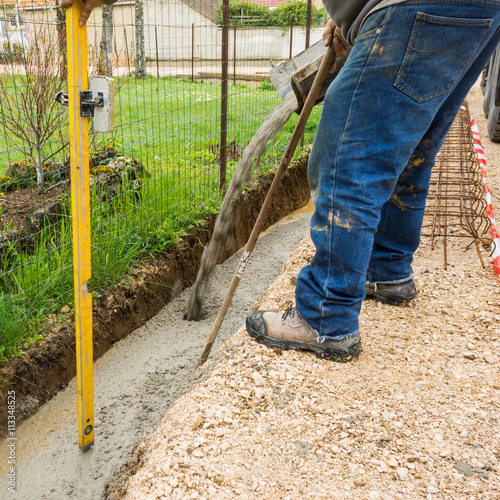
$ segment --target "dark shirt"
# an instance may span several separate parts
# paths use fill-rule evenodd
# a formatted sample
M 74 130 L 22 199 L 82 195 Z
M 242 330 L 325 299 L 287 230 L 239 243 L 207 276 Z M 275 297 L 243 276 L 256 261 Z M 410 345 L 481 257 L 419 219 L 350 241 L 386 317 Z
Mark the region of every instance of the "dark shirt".
M 380 8 L 385 6 L 403 2 L 408 0 L 322 0 L 328 13 L 334 22 L 340 29 L 347 42 L 352 45 L 356 37 L 360 27 L 364 19 L 370 11 L 376 7 Z

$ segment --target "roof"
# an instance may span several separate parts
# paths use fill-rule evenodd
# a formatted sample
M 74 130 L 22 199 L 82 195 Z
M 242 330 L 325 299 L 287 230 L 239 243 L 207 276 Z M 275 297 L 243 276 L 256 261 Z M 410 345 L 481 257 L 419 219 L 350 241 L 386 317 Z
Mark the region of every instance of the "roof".
M 17 3 L 18 8 L 21 10 L 41 9 L 48 8 L 53 8 L 56 4 L 56 0 L 13 0 L 14 4 Z M 131 1 L 129 0 L 118 0 L 118 2 Z M 12 1 L 10 0 L 0 0 L 0 1 L 7 2 Z
M 221 0 L 179 0 L 190 7 L 205 17 L 214 22 L 216 22 L 217 18 L 217 12 L 218 4 L 221 3 Z
M 217 17 L 217 7 L 220 0 L 178 0 L 194 9 L 202 15 L 215 22 Z M 18 7 L 21 10 L 28 10 L 44 8 L 50 8 L 55 6 L 55 0 L 19 0 Z M 0 2 L 14 6 L 17 2 L 17 0 L 0 0 Z M 126 1 L 131 1 L 129 0 L 118 0 L 118 3 Z
M 1 7 L 0 7 L 1 9 L 6 8 L 11 8 L 16 6 L 17 0 L 0 0 Z
M 49 8 L 54 6 L 56 2 L 49 0 L 20 0 L 18 3 L 18 7 L 20 10 L 24 10 L 38 8 Z

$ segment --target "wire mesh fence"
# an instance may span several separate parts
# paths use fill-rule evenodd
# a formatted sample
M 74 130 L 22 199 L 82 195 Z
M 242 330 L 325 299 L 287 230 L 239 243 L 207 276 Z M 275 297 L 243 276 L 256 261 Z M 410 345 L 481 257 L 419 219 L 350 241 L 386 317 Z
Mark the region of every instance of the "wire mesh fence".
M 121 280 L 130 267 L 164 249 L 188 229 L 201 226 L 206 217 L 217 212 L 226 186 L 244 149 L 267 114 L 281 101 L 267 79 L 271 66 L 300 51 L 321 38 L 322 28 L 312 26 L 307 30 L 296 11 L 284 15 L 278 26 L 249 26 L 240 10 L 239 20 L 229 8 L 225 19 L 218 1 L 184 0 L 121 1 L 95 10 L 88 23 L 88 73 L 115 77 L 115 128 L 111 134 L 92 133 L 89 142 L 91 174 L 92 288 L 95 297 Z M 0 363 L 42 338 L 53 323 L 73 313 L 73 275 L 71 230 L 68 110 L 55 100 L 56 93 L 67 93 L 65 13 L 56 0 L 3 0 L 0 18 Z M 255 174 L 271 171 L 282 154 L 296 119 L 292 119 L 269 147 Z M 317 106 L 306 130 L 305 143 L 310 143 L 320 111 Z M 321 24 L 321 16 L 312 23 Z

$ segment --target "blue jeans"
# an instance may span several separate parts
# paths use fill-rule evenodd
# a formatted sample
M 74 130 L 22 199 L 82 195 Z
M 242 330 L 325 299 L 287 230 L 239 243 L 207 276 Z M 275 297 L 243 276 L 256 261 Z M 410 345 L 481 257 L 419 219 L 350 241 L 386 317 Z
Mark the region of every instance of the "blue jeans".
M 443 0 L 439 1 L 410 1 L 375 11 L 365 20 L 346 64 L 328 90 L 309 161 L 308 174 L 315 210 L 311 222 L 311 236 L 317 251 L 311 263 L 300 271 L 296 287 L 296 305 L 299 313 L 320 338 L 345 336 L 359 331 L 358 316 L 365 293 L 365 282 L 400 282 L 411 279 L 413 253 L 418 247 L 431 170 L 438 152 L 463 100 L 495 49 L 500 37 L 500 0 Z

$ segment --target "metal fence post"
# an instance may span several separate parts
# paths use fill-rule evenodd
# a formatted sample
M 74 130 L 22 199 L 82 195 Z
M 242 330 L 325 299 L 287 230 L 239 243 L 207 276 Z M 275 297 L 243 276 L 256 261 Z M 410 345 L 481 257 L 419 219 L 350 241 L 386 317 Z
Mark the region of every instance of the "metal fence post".
M 293 53 L 293 32 L 294 20 L 294 16 L 291 16 L 290 21 L 290 32 L 289 51 L 289 57 L 291 60 Z
M 147 76 L 145 45 L 144 22 L 144 0 L 135 0 L 135 72 L 135 76 L 139 78 L 143 78 Z
M 233 85 L 236 85 L 236 48 L 237 50 L 236 43 L 237 25 L 237 21 L 235 18 L 234 24 L 233 39 L 234 37 L 233 43 L 234 41 L 233 56 Z
M 73 241 L 75 313 L 76 337 L 76 354 L 79 440 L 80 448 L 87 449 L 94 443 L 93 361 L 92 326 L 92 295 L 88 289 L 88 282 L 91 277 L 91 235 L 90 212 L 89 138 L 88 127 L 89 119 L 80 116 L 80 92 L 88 89 L 87 60 L 87 27 L 79 27 L 78 21 L 85 5 L 81 2 L 75 2 L 68 11 L 69 17 L 67 22 L 68 72 L 69 125 L 70 137 L 71 193 Z
M 159 52 L 158 41 L 157 32 L 157 28 L 155 25 L 155 39 L 156 57 L 156 63 L 157 75 L 157 79 L 161 78 L 160 77 L 159 66 Z M 158 86 L 158 81 L 157 84 Z
M 194 82 L 194 55 L 195 49 L 194 47 L 195 43 L 194 34 L 195 32 L 194 27 L 194 23 L 192 23 L 191 30 L 191 81 Z
M 220 151 L 220 190 L 224 190 L 226 186 L 227 146 L 227 116 L 228 94 L 228 65 L 229 61 L 228 52 L 228 46 L 229 42 L 228 38 L 229 32 L 229 0 L 223 0 L 222 48 L 221 59 L 222 57 L 221 79 L 221 128 Z
M 307 1 L 306 22 L 306 34 L 305 45 L 305 49 L 309 48 L 310 44 L 311 19 L 312 1 L 313 0 L 309 0 Z

